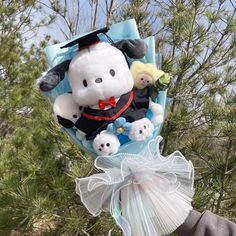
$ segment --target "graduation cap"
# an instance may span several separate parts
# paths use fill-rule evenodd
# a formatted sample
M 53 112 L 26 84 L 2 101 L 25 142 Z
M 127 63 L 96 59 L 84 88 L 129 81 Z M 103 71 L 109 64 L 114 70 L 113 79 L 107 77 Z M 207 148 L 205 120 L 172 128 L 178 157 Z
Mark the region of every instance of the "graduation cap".
M 93 44 L 100 42 L 100 40 L 98 36 L 98 34 L 102 33 L 106 35 L 106 31 L 107 33 L 109 29 L 108 27 L 104 27 L 104 28 L 94 31 L 86 35 L 74 40 L 63 46 L 60 48 L 66 48 L 71 47 L 77 44 L 79 45 L 79 49 L 86 48 Z

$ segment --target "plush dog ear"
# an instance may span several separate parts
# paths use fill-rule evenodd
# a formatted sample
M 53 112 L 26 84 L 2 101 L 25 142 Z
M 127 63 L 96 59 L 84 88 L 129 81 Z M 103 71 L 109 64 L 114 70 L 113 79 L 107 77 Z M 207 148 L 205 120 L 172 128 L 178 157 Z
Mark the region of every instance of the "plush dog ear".
M 122 40 L 115 43 L 114 46 L 121 50 L 123 52 L 129 57 L 135 59 L 139 59 L 145 56 L 147 50 L 147 46 L 145 42 L 143 40 L 139 39 L 129 39 L 127 40 Z
M 63 62 L 54 67 L 50 70 L 48 71 L 46 75 L 41 78 L 39 83 L 39 87 L 42 91 L 47 92 L 51 90 L 56 87 L 59 83 L 61 81 L 64 79 L 65 73 L 69 68 L 69 63 L 70 65 L 71 60 L 67 60 Z

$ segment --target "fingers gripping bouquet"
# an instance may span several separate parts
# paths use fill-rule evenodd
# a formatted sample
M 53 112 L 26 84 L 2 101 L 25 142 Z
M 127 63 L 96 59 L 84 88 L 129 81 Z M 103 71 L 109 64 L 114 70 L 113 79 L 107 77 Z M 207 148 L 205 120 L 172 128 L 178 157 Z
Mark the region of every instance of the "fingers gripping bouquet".
M 155 68 L 155 54 L 153 37 L 143 40 L 139 38 L 135 22 L 131 20 L 111 26 L 110 30 L 105 28 L 89 33 L 70 42 L 54 46 L 47 51 L 52 67 L 40 80 L 40 88 L 50 99 L 53 105 L 54 117 L 64 128 L 67 133 L 85 150 L 95 157 L 95 166 L 102 172 L 80 179 L 76 179 L 76 190 L 85 206 L 93 216 L 99 215 L 101 211 L 109 211 L 126 236 L 131 235 L 139 236 L 167 235 L 172 232 L 185 221 L 191 209 L 191 202 L 194 191 L 193 186 L 193 168 L 191 162 L 187 161 L 181 153 L 177 151 L 167 157 L 163 157 L 159 151 L 159 143 L 161 139 L 158 135 L 164 119 L 164 108 L 166 92 L 158 90 L 166 89 L 170 79 L 169 75 Z M 51 56 L 53 50 L 58 52 L 55 57 Z

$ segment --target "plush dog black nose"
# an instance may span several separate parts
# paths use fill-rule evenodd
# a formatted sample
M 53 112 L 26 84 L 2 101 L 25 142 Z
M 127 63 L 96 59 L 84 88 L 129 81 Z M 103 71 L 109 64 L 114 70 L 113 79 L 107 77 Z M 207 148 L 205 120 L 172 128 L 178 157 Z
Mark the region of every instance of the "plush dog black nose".
M 102 82 L 102 78 L 98 78 L 96 79 L 95 80 L 96 83 L 101 83 Z

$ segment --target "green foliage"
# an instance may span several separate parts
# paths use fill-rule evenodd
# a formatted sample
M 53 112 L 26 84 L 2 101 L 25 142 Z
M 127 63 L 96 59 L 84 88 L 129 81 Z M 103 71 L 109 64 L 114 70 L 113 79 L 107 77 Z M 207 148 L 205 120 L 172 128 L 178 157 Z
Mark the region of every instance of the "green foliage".
M 39 25 L 43 22 L 33 22 L 33 16 L 31 12 L 37 8 L 34 1 L 5 1 L 0 3 L 0 18 L 5 19 L 1 27 L 0 43 L 1 41 L 0 56 L 0 160 L 0 235 L 18 234 L 23 235 L 58 235 L 86 235 L 86 231 L 96 236 L 98 230 L 103 233 L 107 233 L 114 223 L 109 216 L 103 227 L 100 223 L 104 221 L 104 216 L 96 218 L 92 217 L 83 206 L 74 190 L 75 186 L 74 177 L 84 176 L 93 171 L 93 160 L 85 156 L 59 129 L 52 121 L 51 106 L 45 98 L 36 88 L 36 80 L 47 67 L 46 59 L 42 49 L 48 44 L 48 36 L 36 46 L 32 45 L 27 50 L 24 46 L 26 42 L 23 32 L 24 29 L 30 30 L 33 24 Z M 70 173 L 70 167 L 73 163 L 74 165 Z
M 92 158 L 87 156 L 61 132 L 59 127 L 52 121 L 51 106 L 35 87 L 36 80 L 47 67 L 46 59 L 42 50 L 52 38 L 48 36 L 37 45 L 29 45 L 27 50 L 25 46 L 28 36 L 25 32 L 30 32 L 57 19 L 49 14 L 49 20 L 35 22 L 34 12 L 43 8 L 33 0 L 15 1 L 0 1 L 0 17 L 2 21 L 0 28 L 0 151 L 0 235 L 16 234 L 26 235 L 107 235 L 109 230 L 113 228 L 112 235 L 121 235 L 120 231 L 109 214 L 103 214 L 98 217 L 92 217 L 83 206 L 74 190 L 74 178 L 87 176 L 95 172 Z M 166 154 L 178 149 L 194 163 L 196 173 L 194 205 L 200 211 L 207 209 L 235 221 L 236 209 L 235 197 L 236 167 L 236 125 L 235 67 L 236 43 L 234 35 L 235 29 L 235 7 L 231 1 L 203 1 L 199 0 L 177 1 L 136 1 L 127 1 L 117 11 L 115 20 L 135 18 L 142 36 L 145 37 L 152 34 L 156 35 L 156 47 L 163 55 L 163 70 L 173 75 L 169 93 L 169 102 L 166 113 L 167 119 L 162 131 L 165 140 L 163 151 Z M 51 4 L 59 14 L 64 14 L 59 0 Z
M 236 134 L 235 130 L 236 126 L 235 100 L 235 62 L 234 58 L 235 52 L 235 16 L 236 8 L 231 1 L 186 1 L 182 2 L 176 1 L 161 1 L 157 5 L 162 7 L 162 25 L 163 29 L 157 36 L 157 46 L 164 55 L 163 70 L 171 73 L 174 77 L 169 92 L 171 99 L 167 108 L 168 116 L 162 133 L 165 141 L 164 154 L 179 148 L 184 153 L 186 157 L 193 161 L 196 172 L 196 184 L 195 207 L 200 210 L 209 209 L 236 222 L 236 209 L 231 207 L 235 194 L 234 188 L 236 164 L 235 154 Z
M 141 10 L 145 19 L 141 20 L 148 30 L 142 31 L 142 36 L 148 36 L 151 30 L 156 37 L 156 47 L 163 55 L 163 61 L 162 70 L 174 76 L 168 93 L 169 101 L 166 111 L 167 118 L 162 131 L 164 142 L 163 152 L 167 154 L 177 149 L 181 150 L 194 164 L 196 172 L 196 185 L 195 206 L 200 211 L 209 209 L 236 222 L 236 210 L 234 202 L 235 197 L 236 165 L 235 151 L 236 139 L 235 84 L 236 80 L 235 67 L 235 59 L 236 49 L 235 45 L 236 15 L 236 4 L 232 1 L 210 1 L 194 0 L 180 1 L 165 0 L 161 1 L 129 1 L 123 9 L 123 16 L 136 19 L 140 24 L 138 15 Z
M 150 37 L 151 33 L 151 26 L 148 22 L 148 20 L 150 13 L 149 5 L 149 1 L 137 0 L 129 0 L 131 1 L 126 1 L 126 2 L 122 8 L 121 7 L 120 17 L 118 17 L 117 21 L 133 18 L 136 20 L 136 23 L 138 27 L 139 32 L 142 37 L 149 35 Z

